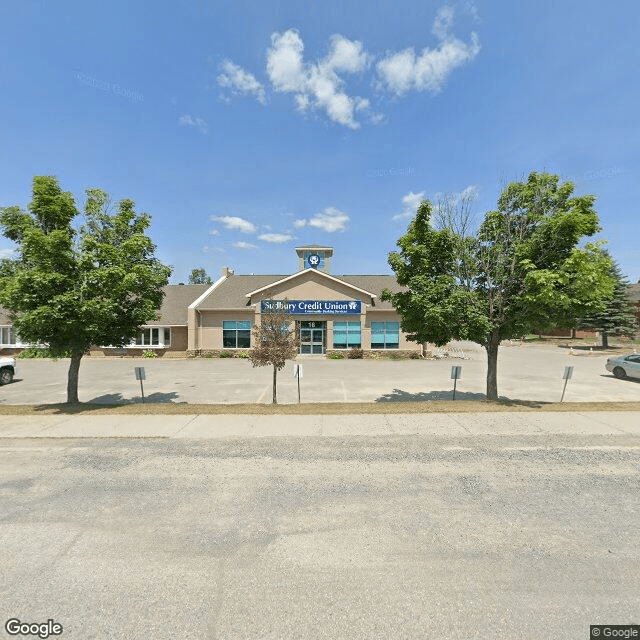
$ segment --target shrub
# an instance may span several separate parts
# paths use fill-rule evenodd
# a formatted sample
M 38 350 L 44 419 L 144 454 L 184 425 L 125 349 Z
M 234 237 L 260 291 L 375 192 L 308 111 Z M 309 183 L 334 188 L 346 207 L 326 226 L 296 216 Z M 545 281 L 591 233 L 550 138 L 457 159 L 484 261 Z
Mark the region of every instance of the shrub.
M 157 356 L 156 352 L 151 350 L 145 350 L 142 355 L 142 357 L 147 358 L 156 358 Z
M 233 353 L 226 351 L 221 351 L 219 355 L 220 358 L 231 358 L 233 357 Z
M 334 352 L 329 357 L 330 359 L 337 360 L 344 359 L 344 355 L 342 353 Z
M 352 347 L 347 354 L 347 358 L 352 359 L 363 359 L 364 355 L 362 348 L 354 347 Z
M 249 358 L 249 354 L 245 352 L 238 352 L 235 356 L 236 358 L 247 359 Z
M 207 353 L 204 357 L 208 359 L 212 359 L 213 358 L 213 354 L 209 353 Z
M 55 358 L 47 347 L 29 346 L 31 347 L 26 348 L 19 354 L 15 357 L 22 359 L 39 358 Z M 70 357 L 70 352 L 68 353 L 64 353 L 61 355 L 56 356 L 58 357 Z

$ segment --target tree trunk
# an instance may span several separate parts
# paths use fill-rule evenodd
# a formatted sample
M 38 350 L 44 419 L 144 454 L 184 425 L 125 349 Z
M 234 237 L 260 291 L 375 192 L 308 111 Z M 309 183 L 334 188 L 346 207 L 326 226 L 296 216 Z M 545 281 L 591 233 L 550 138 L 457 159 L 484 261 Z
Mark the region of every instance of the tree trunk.
M 78 394 L 78 377 L 80 364 L 83 353 L 81 352 L 72 352 L 70 365 L 68 373 L 67 396 L 67 403 L 79 403 Z
M 606 331 L 602 330 L 601 332 L 602 336 L 602 348 L 604 349 L 608 349 L 608 335 Z
M 276 391 L 276 386 L 277 370 L 274 364 L 273 371 L 273 397 L 272 402 L 273 404 L 277 404 Z
M 498 400 L 497 381 L 497 363 L 499 346 L 501 341 L 496 335 L 491 335 L 488 342 L 485 346 L 487 351 L 488 361 L 486 396 L 488 400 Z

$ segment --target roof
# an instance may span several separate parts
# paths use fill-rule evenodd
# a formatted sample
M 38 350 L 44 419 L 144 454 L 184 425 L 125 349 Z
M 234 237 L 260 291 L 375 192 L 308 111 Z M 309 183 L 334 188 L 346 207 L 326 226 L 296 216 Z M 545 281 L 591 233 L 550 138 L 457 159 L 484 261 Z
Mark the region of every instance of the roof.
M 250 300 L 245 295 L 290 277 L 292 274 L 285 275 L 232 275 L 223 282 L 197 306 L 199 310 L 233 309 L 251 308 Z M 375 309 L 394 309 L 390 302 L 384 302 L 379 299 L 382 289 L 387 288 L 394 292 L 402 290 L 393 275 L 341 275 L 331 277 L 345 283 L 376 295 L 375 304 Z
M 160 320 L 151 320 L 144 324 L 150 326 L 162 326 L 187 325 L 188 307 L 192 302 L 209 289 L 210 285 L 167 285 L 163 287 L 164 295 L 163 302 L 159 311 Z M 7 325 L 11 324 L 7 310 L 0 307 L 0 325 Z
M 281 280 L 274 283 L 278 285 L 291 280 L 296 279 L 305 274 L 317 274 L 333 282 L 346 282 L 325 272 L 313 268 L 309 268 L 286 277 Z M 251 297 L 255 294 L 259 293 L 265 289 L 269 288 L 271 285 L 268 284 L 244 295 L 247 297 Z M 354 287 L 362 293 L 370 297 L 377 297 L 378 294 L 363 289 L 359 287 Z M 352 285 L 352 283 L 347 283 Z
M 204 284 L 197 284 L 193 285 L 166 285 L 163 289 L 165 295 L 159 312 L 160 320 L 148 321 L 145 325 L 187 325 L 188 309 L 190 304 L 207 290 L 211 286 Z

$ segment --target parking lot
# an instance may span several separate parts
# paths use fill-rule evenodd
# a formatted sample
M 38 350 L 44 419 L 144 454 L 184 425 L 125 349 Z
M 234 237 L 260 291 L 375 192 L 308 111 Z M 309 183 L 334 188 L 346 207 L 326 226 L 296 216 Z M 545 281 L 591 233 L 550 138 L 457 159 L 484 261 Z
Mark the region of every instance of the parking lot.
M 253 368 L 247 359 L 102 359 L 85 357 L 80 367 L 79 394 L 80 401 L 102 404 L 141 401 L 140 383 L 135 379 L 134 367 L 144 366 L 146 374 L 144 389 L 147 402 L 166 403 L 271 403 L 272 371 L 270 367 Z M 459 344 L 463 358 L 445 358 L 438 360 L 334 360 L 299 357 L 296 362 L 302 364 L 301 402 L 378 402 L 452 399 L 453 382 L 450 377 L 452 365 L 462 365 L 462 377 L 457 384 L 456 400 L 484 399 L 486 385 L 486 353 L 479 345 Z M 498 391 L 502 399 L 559 402 L 562 392 L 564 366 L 574 365 L 573 378 L 568 382 L 564 400 L 568 402 L 595 401 L 640 401 L 640 381 L 615 379 L 604 367 L 607 355 L 569 355 L 567 350 L 550 345 L 505 346 L 500 349 L 498 365 Z M 18 360 L 18 371 L 14 383 L 0 388 L 0 402 L 6 404 L 36 404 L 65 402 L 69 360 Z M 297 382 L 292 376 L 293 361 L 278 374 L 278 403 L 294 403 L 298 401 Z

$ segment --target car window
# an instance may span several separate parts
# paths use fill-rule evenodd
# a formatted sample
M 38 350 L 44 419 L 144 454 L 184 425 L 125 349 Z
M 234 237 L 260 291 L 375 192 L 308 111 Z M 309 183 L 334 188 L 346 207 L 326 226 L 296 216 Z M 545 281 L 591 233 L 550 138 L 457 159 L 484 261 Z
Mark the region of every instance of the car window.
M 631 355 L 626 357 L 625 360 L 628 361 L 636 363 L 640 363 L 640 354 L 636 355 Z

